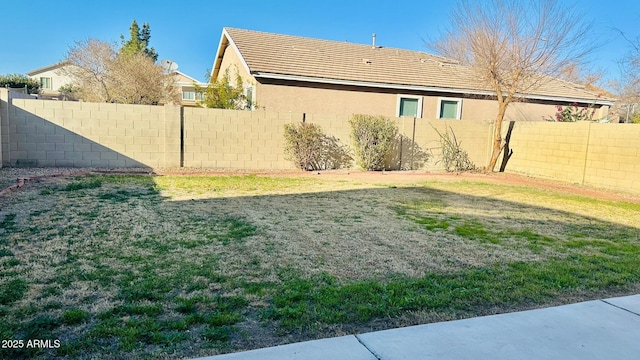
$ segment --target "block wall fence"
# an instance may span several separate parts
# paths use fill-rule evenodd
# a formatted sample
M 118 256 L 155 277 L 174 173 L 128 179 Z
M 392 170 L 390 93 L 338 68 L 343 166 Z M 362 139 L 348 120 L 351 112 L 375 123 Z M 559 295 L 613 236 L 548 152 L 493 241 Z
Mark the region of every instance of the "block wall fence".
M 52 167 L 94 167 L 103 168 L 142 167 L 151 169 L 172 167 L 211 168 L 226 170 L 296 170 L 284 153 L 284 124 L 304 121 L 317 124 L 340 145 L 350 147 L 349 116 L 326 116 L 314 114 L 242 111 L 164 106 L 131 105 L 23 99 L 10 99 L 6 89 L 0 89 L 0 157 L 3 166 Z M 640 125 L 623 124 L 513 122 L 509 145 L 513 152 L 504 171 L 581 184 L 640 193 Z M 490 155 L 493 126 L 490 122 L 464 121 L 428 121 L 410 118 L 394 118 L 402 138 L 388 162 L 389 169 L 440 170 L 440 141 L 436 130 L 443 132 L 449 127 L 463 148 L 478 167 L 486 165 Z M 502 129 L 507 134 L 508 122 Z M 352 161 L 347 166 L 356 166 Z

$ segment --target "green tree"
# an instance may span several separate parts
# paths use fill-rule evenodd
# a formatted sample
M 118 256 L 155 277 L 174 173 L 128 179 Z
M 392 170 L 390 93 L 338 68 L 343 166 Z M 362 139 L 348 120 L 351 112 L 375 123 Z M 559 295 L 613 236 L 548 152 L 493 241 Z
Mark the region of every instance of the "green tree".
M 149 49 L 150 33 L 150 27 L 148 23 L 144 23 L 141 30 L 138 24 L 134 18 L 130 28 L 130 38 L 126 41 L 124 35 L 121 35 L 121 40 L 122 44 L 118 54 L 131 55 L 141 53 L 151 58 L 154 62 L 157 61 L 158 55 L 153 47 Z
M 222 77 L 215 81 L 209 83 L 207 87 L 203 89 L 197 86 L 195 91 L 204 93 L 203 100 L 199 103 L 205 107 L 212 108 L 243 110 L 247 110 L 252 108 L 254 104 L 250 95 L 245 93 L 244 86 L 244 80 L 236 71 L 232 84 L 230 70 L 227 68 Z
M 28 76 L 20 74 L 8 74 L 6 75 L 0 75 L 0 87 L 19 88 L 27 88 L 27 92 L 30 94 L 35 94 L 39 93 L 40 87 L 40 83 L 36 80 L 28 77 Z

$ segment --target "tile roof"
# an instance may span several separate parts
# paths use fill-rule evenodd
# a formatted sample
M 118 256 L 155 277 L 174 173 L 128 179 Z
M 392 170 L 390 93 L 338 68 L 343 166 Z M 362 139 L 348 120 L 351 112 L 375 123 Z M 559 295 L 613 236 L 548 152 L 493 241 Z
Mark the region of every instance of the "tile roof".
M 289 78 L 304 78 L 310 81 L 336 83 L 366 83 L 373 86 L 422 90 L 449 91 L 456 93 L 483 94 L 493 93 L 479 82 L 474 80 L 474 74 L 471 68 L 459 65 L 455 61 L 423 52 L 392 48 L 317 39 L 231 28 L 225 28 L 222 33 L 237 49 L 252 75 L 256 77 Z M 583 86 L 554 79 L 539 87 L 530 98 L 573 100 L 583 99 L 591 103 L 598 95 L 585 90 Z M 611 98 L 601 97 L 598 102 L 602 103 L 613 102 Z

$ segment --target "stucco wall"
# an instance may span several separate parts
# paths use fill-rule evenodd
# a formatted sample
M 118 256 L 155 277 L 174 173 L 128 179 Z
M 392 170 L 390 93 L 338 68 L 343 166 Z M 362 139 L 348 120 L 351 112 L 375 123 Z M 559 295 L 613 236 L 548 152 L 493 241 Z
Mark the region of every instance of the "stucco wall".
M 59 88 L 65 85 L 72 83 L 73 79 L 68 75 L 64 71 L 62 67 L 61 67 L 45 71 L 29 77 L 39 82 L 41 77 L 51 78 L 51 87 L 46 89 L 41 87 L 41 94 L 45 96 L 60 96 Z
M 497 113 L 497 104 L 494 99 L 466 98 L 451 94 L 447 95 L 416 93 L 416 92 L 374 89 L 336 85 L 315 86 L 298 82 L 284 81 L 262 81 L 256 84 L 256 99 L 260 108 L 269 112 L 318 113 L 333 115 L 351 116 L 356 113 L 362 113 L 392 117 L 397 115 L 398 95 L 421 96 L 423 101 L 422 112 L 422 120 L 438 120 L 438 99 L 442 97 L 457 98 L 462 98 L 461 120 L 478 121 L 494 121 Z M 510 105 L 505 116 L 506 121 L 542 121 L 555 116 L 557 109 L 555 104 L 527 102 L 515 102 Z M 596 112 L 596 117 L 605 117 L 609 108 Z

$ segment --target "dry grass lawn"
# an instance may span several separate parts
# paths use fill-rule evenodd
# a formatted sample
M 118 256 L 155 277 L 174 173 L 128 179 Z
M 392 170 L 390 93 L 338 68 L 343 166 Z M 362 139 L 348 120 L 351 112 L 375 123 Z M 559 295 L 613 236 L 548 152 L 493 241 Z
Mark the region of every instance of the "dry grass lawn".
M 175 358 L 203 356 L 315 338 L 522 309 L 636 292 L 640 287 L 640 203 L 635 197 L 510 176 L 459 175 L 453 176 L 406 173 L 362 173 L 330 172 L 321 174 L 215 175 L 95 175 L 42 179 L 0 199 L 0 306 L 2 339 L 59 339 L 62 345 L 56 349 L 0 350 L 0 357 L 135 358 Z

